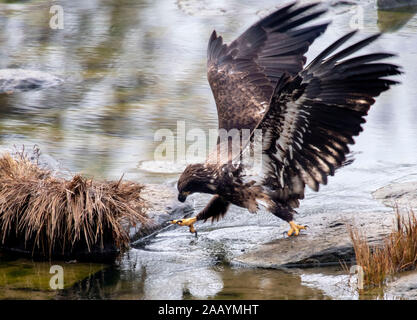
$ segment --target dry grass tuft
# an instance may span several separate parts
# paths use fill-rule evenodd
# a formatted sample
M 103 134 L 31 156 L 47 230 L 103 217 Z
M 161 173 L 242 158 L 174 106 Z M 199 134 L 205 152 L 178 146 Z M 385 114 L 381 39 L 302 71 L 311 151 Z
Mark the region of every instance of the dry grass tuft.
M 351 239 L 353 243 L 356 259 L 356 263 L 363 268 L 364 274 L 364 286 L 369 287 L 382 286 L 391 277 L 400 272 L 415 269 L 417 265 L 417 217 L 411 209 L 407 215 L 401 215 L 397 208 L 396 213 L 395 226 L 390 234 L 384 240 L 382 246 L 370 246 L 364 233 L 355 228 L 351 227 L 349 231 Z
M 74 176 L 71 180 L 55 177 L 48 171 L 39 167 L 36 160 L 32 162 L 23 152 L 14 158 L 9 154 L 5 154 L 0 157 L 0 244 L 4 247 L 25 249 L 45 257 L 51 257 L 57 254 L 65 255 L 78 251 L 84 251 L 101 250 L 110 244 L 117 249 L 125 249 L 129 243 L 129 231 L 125 224 L 147 223 L 145 202 L 140 196 L 142 185 L 127 181 L 105 182 L 92 181 L 79 175 Z

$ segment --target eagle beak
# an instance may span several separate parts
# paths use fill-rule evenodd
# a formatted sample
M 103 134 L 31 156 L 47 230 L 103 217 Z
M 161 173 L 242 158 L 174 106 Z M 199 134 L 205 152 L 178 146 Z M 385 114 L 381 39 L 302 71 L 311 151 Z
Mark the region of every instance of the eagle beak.
M 183 193 L 179 193 L 178 198 L 179 201 L 181 202 L 185 202 L 186 199 L 189 194 L 188 192 L 181 192 Z

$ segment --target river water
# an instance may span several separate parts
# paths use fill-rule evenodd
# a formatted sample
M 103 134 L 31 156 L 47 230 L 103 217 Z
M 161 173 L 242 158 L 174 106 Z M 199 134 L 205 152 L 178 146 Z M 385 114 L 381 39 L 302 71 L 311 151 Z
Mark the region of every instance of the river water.
M 125 178 L 145 183 L 175 184 L 182 166 L 170 161 L 155 161 L 154 152 L 160 142 L 155 140 L 155 133 L 161 129 L 170 129 L 175 135 L 179 121 L 184 121 L 186 130 L 199 129 L 206 133 L 217 126 L 216 108 L 206 78 L 206 48 L 209 35 L 214 28 L 229 42 L 278 3 L 271 0 L 160 0 L 156 1 L 128 0 L 101 0 L 6 2 L 0 2 L 0 69 L 17 68 L 45 71 L 64 80 L 60 86 L 39 90 L 0 95 L 0 148 L 38 145 L 42 153 L 56 160 L 59 168 L 101 179 L 118 179 L 123 173 Z M 337 267 L 320 269 L 313 272 L 245 269 L 229 264 L 232 257 L 259 244 L 282 236 L 280 230 L 287 227 L 266 212 L 253 216 L 237 208 L 233 209 L 219 224 L 199 226 L 202 236 L 196 241 L 182 228 L 162 233 L 146 246 L 133 248 L 112 266 L 85 266 L 79 269 L 91 275 L 80 281 L 74 281 L 63 291 L 58 293 L 33 287 L 33 282 L 26 287 L 12 278 L 22 272 L 12 258 L 0 257 L 4 297 L 39 298 L 103 298 L 144 299 L 167 298 L 302 299 L 359 298 L 353 293 L 338 289 L 336 283 L 346 281 L 346 275 Z M 318 194 L 308 192 L 299 211 L 299 220 L 315 212 L 356 212 L 388 210 L 372 199 L 370 192 L 391 182 L 417 179 L 417 90 L 417 24 L 416 9 L 394 12 L 377 11 L 371 0 L 342 2 L 328 1 L 329 11 L 322 19 L 333 21 L 326 33 L 314 43 L 307 55 L 310 60 L 331 42 L 354 28 L 361 29 L 358 38 L 381 31 L 385 34 L 362 52 L 381 50 L 400 54 L 391 61 L 402 66 L 405 74 L 397 78 L 403 83 L 380 95 L 370 112 L 364 130 L 352 148 L 355 155 L 354 163 L 338 172 Z M 63 29 L 52 29 L 49 25 L 52 4 L 62 6 L 64 14 Z M 207 197 L 194 197 L 196 210 L 204 206 Z M 27 269 L 45 268 L 42 264 L 25 261 Z M 186 141 L 186 148 L 194 142 Z M 176 154 L 168 154 L 175 160 Z

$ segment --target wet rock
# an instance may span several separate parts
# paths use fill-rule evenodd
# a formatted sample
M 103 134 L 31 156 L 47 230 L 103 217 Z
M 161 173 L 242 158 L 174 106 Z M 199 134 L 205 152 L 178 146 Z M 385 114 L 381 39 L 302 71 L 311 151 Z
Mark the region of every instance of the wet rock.
M 140 224 L 130 228 L 130 235 L 132 242 L 155 233 L 165 227 L 168 227 L 167 222 L 170 220 L 182 218 L 192 213 L 195 210 L 190 202 L 180 203 L 177 199 L 178 191 L 173 187 L 168 185 L 146 184 L 141 194 L 142 198 L 146 201 L 149 207 L 147 211 L 147 216 L 153 220 L 150 225 L 146 227 Z
M 40 71 L 20 69 L 0 69 L 0 93 L 9 93 L 34 90 L 51 87 L 58 85 L 62 83 L 61 79 L 48 73 Z
M 379 189 L 372 193 L 373 197 L 381 202 L 385 205 L 390 207 L 409 208 L 413 208 L 417 206 L 417 182 L 404 182 L 402 183 L 396 183 L 388 185 Z
M 337 264 L 342 260 L 349 261 L 354 259 L 354 250 L 349 236 L 348 225 L 352 224 L 364 230 L 370 243 L 377 244 L 390 232 L 394 221 L 394 211 L 385 212 L 358 212 L 338 214 L 328 213 L 309 215 L 302 218 L 303 223 L 308 225 L 309 229 L 297 237 L 277 239 L 253 248 L 248 252 L 234 258 L 234 263 L 255 267 L 270 268 L 297 267 L 310 267 Z M 417 206 L 417 182 L 406 182 L 392 184 L 381 188 L 372 193 L 373 197 L 381 201 L 385 205 L 390 207 L 411 208 Z
M 354 258 L 354 250 L 349 236 L 348 225 L 353 223 L 360 228 L 365 227 L 367 236 L 370 243 L 378 243 L 390 230 L 393 220 L 393 213 L 388 212 L 372 213 L 353 213 L 340 215 L 327 213 L 319 214 L 303 217 L 303 223 L 307 224 L 309 229 L 297 237 L 282 238 L 260 245 L 246 253 L 236 257 L 231 262 L 251 267 L 272 268 L 301 267 L 312 267 L 336 264 L 343 260 L 348 262 Z
M 417 299 L 417 270 L 403 275 L 399 278 L 389 283 L 385 291 L 387 298 L 414 300 Z
M 413 6 L 417 5 L 417 1 L 415 0 L 377 0 L 377 3 L 378 9 L 391 9 L 396 8 Z
M 305 286 L 319 290 L 326 296 L 333 300 L 337 299 L 348 300 L 355 300 L 359 298 L 359 292 L 350 283 L 350 276 L 347 274 L 338 270 L 334 270 L 325 268 L 316 268 L 314 269 L 306 269 L 298 270 L 298 273 L 300 273 L 301 283 Z

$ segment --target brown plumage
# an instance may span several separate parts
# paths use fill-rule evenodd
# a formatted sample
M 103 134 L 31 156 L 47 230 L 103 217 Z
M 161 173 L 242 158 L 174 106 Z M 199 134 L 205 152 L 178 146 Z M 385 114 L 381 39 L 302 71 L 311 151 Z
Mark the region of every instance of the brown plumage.
M 392 64 L 375 62 L 393 56 L 386 53 L 379 53 L 348 57 L 378 38 L 378 34 L 371 36 L 344 49 L 340 49 L 357 31 L 351 32 L 339 39 L 320 54 L 306 67 L 304 54 L 316 38 L 326 30 L 328 23 L 311 26 L 303 25 L 326 11 L 317 9 L 317 3 L 299 6 L 294 2 L 279 9 L 255 24 L 229 45 L 224 44 L 222 38 L 213 31 L 208 44 L 208 79 L 216 102 L 220 129 L 230 130 L 237 129 L 227 140 L 219 138 L 217 148 L 208 158 L 205 164 L 189 165 L 178 180 L 179 200 L 183 202 L 188 194 L 198 192 L 213 194 L 213 200 L 196 216 L 197 220 L 216 219 L 225 214 L 231 203 L 246 208 L 251 212 L 256 212 L 260 203 L 264 204 L 271 213 L 289 222 L 293 220 L 294 208 L 299 207 L 299 200 L 304 198 L 305 185 L 317 192 L 320 184 L 327 184 L 327 175 L 333 175 L 336 169 L 342 166 L 349 151 L 348 144 L 354 144 L 353 137 L 359 134 L 370 106 L 375 102 L 374 98 L 397 82 L 385 77 L 400 74 L 399 67 Z M 256 178 L 248 176 L 240 157 L 249 148 L 255 129 L 262 130 L 262 146 L 263 168 Z M 233 150 L 231 142 L 237 136 L 242 135 L 242 144 Z M 251 134 L 244 138 L 242 132 L 246 128 Z M 222 156 L 224 147 L 228 147 L 227 156 Z

